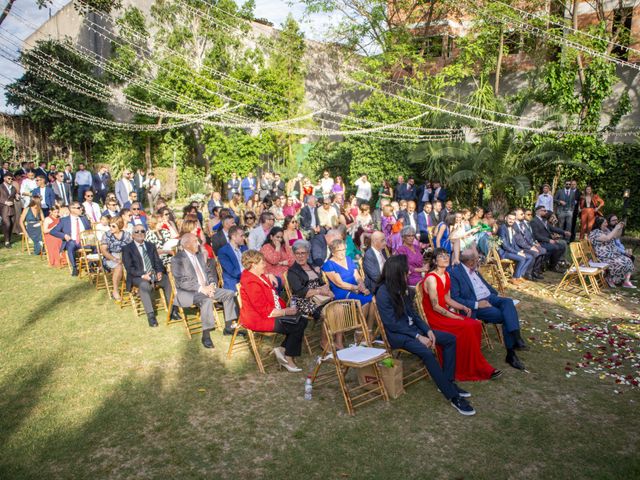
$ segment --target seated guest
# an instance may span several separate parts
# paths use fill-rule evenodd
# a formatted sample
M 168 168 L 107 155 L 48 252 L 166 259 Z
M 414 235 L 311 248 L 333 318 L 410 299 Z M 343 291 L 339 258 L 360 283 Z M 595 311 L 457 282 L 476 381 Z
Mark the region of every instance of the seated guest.
M 329 244 L 334 240 L 342 237 L 339 231 L 333 229 L 324 234 L 315 235 L 311 240 L 311 263 L 317 267 L 322 267 L 325 262 L 330 256 Z
M 423 274 L 429 271 L 429 266 L 425 264 L 423 256 L 419 246 L 416 240 L 416 232 L 414 228 L 410 226 L 406 226 L 402 229 L 401 234 L 403 244 L 396 249 L 395 254 L 406 256 L 409 266 L 408 286 L 415 287 L 423 277 Z
M 220 192 L 216 191 L 215 191 L 211 193 L 211 197 L 207 204 L 207 209 L 209 213 L 210 217 L 212 214 L 212 210 L 216 207 L 221 208 L 223 207 L 223 203 L 222 201 Z
M 41 209 L 44 216 L 47 217 L 49 213 L 50 208 L 56 203 L 56 197 L 53 188 L 48 184 L 46 176 L 42 176 L 38 175 L 36 179 L 37 188 L 32 191 L 32 195 L 38 195 L 40 199 L 41 205 Z
M 516 263 L 513 275 L 510 281 L 516 284 L 520 283 L 525 276 L 528 275 L 533 266 L 535 256 L 526 253 L 518 244 L 516 229 L 515 225 L 516 217 L 513 211 L 506 216 L 505 222 L 499 227 L 498 234 L 501 241 L 498 251 L 500 258 L 511 260 Z
M 242 253 L 246 250 L 244 233 L 241 227 L 235 226 L 229 230 L 229 242 L 222 246 L 218 252 L 218 260 L 223 271 L 223 284 L 225 289 L 234 291 L 240 279 L 242 271 L 242 261 L 241 263 Z
M 243 270 L 240 282 L 242 288 L 240 292 L 242 304 L 239 321 L 245 328 L 259 332 L 272 332 L 283 333 L 285 337 L 280 347 L 274 348 L 274 353 L 279 363 L 290 372 L 299 372 L 303 370 L 295 364 L 294 357 L 300 356 L 307 320 L 304 316 L 298 315 L 298 309 L 293 307 L 286 308 L 284 303 L 278 296 L 265 272 L 266 263 L 261 252 L 250 250 L 242 254 L 242 262 Z
M 432 269 L 421 286 L 424 290 L 423 301 L 423 307 L 427 318 L 432 328 L 453 334 L 456 338 L 456 357 L 455 378 L 460 381 L 475 381 L 493 379 L 498 377 L 503 373 L 493 368 L 481 353 L 482 325 L 480 321 L 470 318 L 471 312 L 470 308 L 452 299 L 450 295 L 451 282 L 447 269 L 450 264 L 450 255 L 443 249 L 436 249 L 433 254 Z M 450 307 L 464 312 L 464 316 L 453 312 Z
M 531 228 L 528 222 L 525 218 L 525 211 L 521 208 L 517 208 L 515 211 L 516 221 L 514 227 L 516 234 L 516 241 L 519 247 L 523 249 L 526 253 L 534 258 L 531 274 L 532 279 L 537 280 L 545 279 L 542 275 L 542 264 L 546 254 L 546 250 L 543 248 L 534 240 Z M 485 232 L 480 233 L 485 234 Z
M 138 201 L 137 191 L 133 190 L 128 194 L 128 200 L 123 204 L 122 208 L 126 208 L 131 209 L 131 207 L 133 203 Z
M 286 202 L 283 208 L 283 213 L 285 216 L 290 216 L 295 217 L 300 210 L 302 205 L 298 199 L 292 196 L 291 196 L 286 199 Z
M 130 223 L 134 226 L 139 225 L 143 225 L 146 229 L 148 228 L 146 215 L 143 215 L 142 207 L 141 203 L 136 201 L 132 203 L 131 207 L 131 211 L 132 215 L 131 216 Z
M 357 260 L 362 256 L 362 252 L 357 248 L 352 237 L 348 233 L 347 227 L 343 224 L 339 224 L 335 229 L 340 233 L 340 237 L 344 241 L 347 248 L 346 255 L 353 260 Z
M 111 220 L 111 217 L 101 217 L 99 222 L 93 226 L 96 234 L 96 238 L 98 242 L 101 242 L 105 234 L 110 231 L 109 224 Z
M 122 251 L 125 245 L 131 243 L 132 239 L 131 235 L 124 229 L 124 222 L 122 218 L 118 216 L 110 219 L 109 225 L 110 231 L 104 235 L 100 247 L 101 253 L 104 258 L 105 267 L 111 272 L 112 278 L 112 298 L 117 302 L 121 301 L 120 290 L 120 286 L 123 274 L 123 270 Z
M 297 226 L 299 225 L 297 220 L 294 216 L 288 215 L 284 218 L 283 228 L 284 240 L 289 246 L 293 246 L 296 241 L 303 239 L 302 233 Z
M 138 287 L 140 296 L 150 327 L 158 326 L 152 298 L 154 287 L 157 283 L 164 290 L 165 298 L 169 299 L 171 295 L 171 285 L 166 275 L 166 271 L 153 244 L 144 241 L 146 234 L 146 229 L 141 225 L 136 225 L 133 231 L 133 241 L 122 247 L 122 262 L 127 273 L 126 286 L 128 292 L 134 286 Z M 176 308 L 172 308 L 171 318 L 177 320 L 181 318 Z
M 91 190 L 87 190 L 84 194 L 84 199 L 83 206 L 85 213 L 85 215 L 92 225 L 99 223 L 102 216 L 101 210 L 99 205 L 93 201 L 95 193 Z
M 174 219 L 172 217 L 172 213 L 170 209 L 166 207 L 158 207 L 157 210 L 158 215 L 162 218 L 160 225 L 160 228 L 168 231 L 171 239 L 177 239 L 180 235 Z
M 252 229 L 249 235 L 248 242 L 248 248 L 252 250 L 260 250 L 266 239 L 267 235 L 271 230 L 275 223 L 275 218 L 273 214 L 265 210 L 260 216 L 260 221 L 259 225 Z
M 531 228 L 534 239 L 545 249 L 549 258 L 549 269 L 562 272 L 558 267 L 559 260 L 564 256 L 566 248 L 566 242 L 552 238 L 552 234 L 555 233 L 569 238 L 571 233 L 560 229 L 549 224 L 547 220 L 547 211 L 544 206 L 540 205 L 535 208 L 535 216 L 530 223 Z
M 285 215 L 283 211 L 283 201 L 278 197 L 274 197 L 273 204 L 269 210 L 274 216 L 275 221 L 274 225 L 282 227 L 284 221 Z
M 636 262 L 631 248 L 625 248 L 619 237 L 612 240 L 617 250 L 621 253 L 630 258 L 632 262 Z M 619 223 L 618 216 L 614 214 L 610 214 L 607 218 L 608 228 L 610 230 L 614 229 L 617 225 Z
M 423 211 L 417 215 L 417 229 L 419 237 L 419 241 L 422 243 L 429 243 L 430 233 L 435 227 L 437 223 L 433 214 L 433 207 L 431 203 L 427 202 L 423 206 Z
M 83 216 L 81 216 L 82 210 L 80 203 L 76 201 L 72 201 L 69 207 L 70 215 L 66 217 L 61 218 L 59 223 L 51 230 L 51 235 L 62 240 L 61 246 L 61 250 L 66 251 L 70 265 L 72 268 L 72 276 L 78 276 L 78 271 L 75 256 L 76 251 L 81 248 L 80 235 L 82 231 L 91 229 L 90 222 Z
M 456 360 L 456 337 L 449 333 L 431 329 L 414 309 L 413 300 L 407 287 L 407 278 L 409 269 L 406 257 L 402 254 L 392 257 L 385 263 L 380 280 L 380 285 L 376 293 L 376 299 L 379 312 L 390 346 L 395 349 L 403 349 L 419 357 L 424 364 L 439 390 L 458 412 L 464 415 L 474 415 L 475 411 L 465 398 L 470 397 L 469 393 L 457 386 L 454 380 Z M 442 358 L 442 368 L 432 349 L 437 345 L 441 348 Z
M 21 213 L 19 222 L 23 235 L 30 238 L 34 245 L 33 255 L 40 255 L 43 245 L 42 230 L 41 226 L 45 218 L 41 206 L 41 200 L 40 196 L 36 194 L 32 194 L 29 204 Z
M 55 237 L 50 233 L 60 220 L 60 207 L 55 205 L 50 209 L 49 216 L 45 218 L 43 225 L 44 237 L 44 243 L 46 246 L 49 266 L 58 267 L 61 265 L 61 258 L 60 254 L 61 248 L 61 239 Z
M 302 314 L 310 316 L 316 320 L 320 319 L 323 306 L 334 297 L 330 289 L 328 284 L 324 283 L 321 271 L 312 265 L 308 263 L 310 244 L 307 240 L 299 240 L 294 243 L 292 248 L 295 259 L 294 263 L 287 271 L 286 276 L 292 296 L 292 303 L 294 300 L 298 309 Z
M 514 368 L 524 370 L 524 365 L 516 355 L 515 350 L 526 350 L 527 346 L 520 334 L 520 321 L 512 299 L 505 297 L 500 297 L 497 291 L 478 273 L 479 259 L 478 252 L 472 248 L 461 252 L 461 263 L 450 269 L 451 293 L 451 298 L 458 303 L 463 305 L 471 310 L 471 317 L 487 323 L 502 324 L 503 337 L 507 353 L 506 362 Z
M 231 215 L 226 215 L 220 222 L 221 227 L 217 231 L 211 238 L 211 246 L 214 252 L 217 255 L 221 247 L 228 242 L 229 231 L 232 227 L 236 225 L 235 218 Z
M 245 236 L 247 239 L 250 232 L 255 226 L 257 217 L 255 213 L 251 211 L 247 211 L 244 216 L 242 226 Z
M 403 218 L 403 222 L 405 226 L 411 226 L 417 233 L 418 227 L 418 215 L 416 212 L 416 203 L 412 200 L 406 201 L 406 210 L 401 210 L 398 216 Z
M 170 263 L 171 259 L 174 254 L 174 250 L 165 246 L 170 239 L 170 233 L 165 229 L 160 228 L 162 218 L 157 214 L 155 215 L 150 215 L 147 220 L 148 228 L 145 239 L 146 242 L 150 242 L 155 246 L 162 261 L 165 267 Z
M 319 233 L 321 228 L 320 225 L 319 213 L 317 205 L 317 199 L 311 195 L 307 197 L 305 193 L 306 201 L 306 205 L 300 211 L 300 227 L 309 237 L 309 238 Z
M 284 242 L 283 231 L 281 227 L 273 227 L 269 233 L 260 251 L 263 255 L 266 263 L 265 272 L 281 279 L 285 273 L 294 262 L 294 257 L 291 248 Z
M 222 303 L 224 309 L 225 325 L 225 330 L 227 334 L 232 334 L 232 325 L 237 318 L 238 314 L 235 300 L 236 292 L 218 287 L 219 282 L 216 270 L 207 260 L 205 253 L 201 248 L 198 238 L 194 234 L 187 233 L 181 237 L 180 242 L 182 249 L 171 259 L 171 270 L 175 280 L 176 292 L 174 304 L 186 308 L 196 304 L 199 308 L 202 325 L 202 343 L 205 348 L 215 348 L 209 334 L 215 325 L 214 312 L 214 301 Z
M 322 267 L 322 271 L 326 274 L 332 291 L 336 300 L 341 300 L 346 299 L 353 300 L 357 300 L 361 303 L 367 323 L 371 328 L 373 324 L 375 312 L 370 308 L 372 297 L 371 293 L 367 288 L 355 262 L 350 258 L 346 256 L 346 243 L 339 238 L 332 241 L 329 246 L 331 253 L 330 259 L 326 261 Z
M 327 198 L 322 199 L 322 206 L 318 210 L 318 216 L 320 223 L 320 227 L 323 227 L 328 230 L 337 226 L 339 218 L 339 215 L 335 208 L 333 208 L 331 199 L 327 197 Z
M 102 216 L 114 217 L 119 216 L 119 210 L 117 201 L 109 198 L 107 198 L 106 205 L 106 209 L 102 212 Z
M 596 217 L 593 224 L 593 227 L 588 237 L 599 260 L 608 264 L 607 275 L 606 280 L 612 288 L 619 284 L 626 288 L 634 289 L 637 287 L 631 283 L 630 278 L 634 270 L 634 266 L 632 260 L 625 254 L 620 252 L 614 243 L 614 239 L 619 239 L 624 228 L 624 222 L 620 222 L 611 230 L 609 230 L 607 220 L 603 217 Z
M 126 208 L 122 208 L 119 212 L 119 216 L 121 216 L 124 222 L 124 229 L 131 234 L 133 233 L 133 229 L 134 225 L 131 221 L 133 215 L 130 209 Z
M 447 215 L 446 219 L 438 224 L 435 231 L 434 236 L 434 244 L 435 248 L 440 248 L 444 249 L 447 253 L 452 254 L 452 248 L 450 238 L 450 234 L 451 228 L 455 227 L 456 221 L 456 215 L 452 213 L 452 214 Z
M 365 252 L 363 260 L 363 268 L 365 276 L 365 286 L 370 291 L 375 292 L 379 281 L 382 270 L 387 259 L 386 241 L 383 233 L 379 231 L 375 231 L 371 236 L 371 246 Z

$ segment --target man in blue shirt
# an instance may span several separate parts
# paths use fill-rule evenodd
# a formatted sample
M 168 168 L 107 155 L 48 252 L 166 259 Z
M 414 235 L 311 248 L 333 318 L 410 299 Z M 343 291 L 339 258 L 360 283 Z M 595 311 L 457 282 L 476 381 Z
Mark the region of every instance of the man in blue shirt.
M 79 168 L 75 175 L 75 184 L 77 188 L 77 198 L 79 202 L 84 202 L 84 193 L 88 190 L 92 188 L 93 182 L 92 174 L 85 169 L 85 165 L 81 162 L 78 167 Z

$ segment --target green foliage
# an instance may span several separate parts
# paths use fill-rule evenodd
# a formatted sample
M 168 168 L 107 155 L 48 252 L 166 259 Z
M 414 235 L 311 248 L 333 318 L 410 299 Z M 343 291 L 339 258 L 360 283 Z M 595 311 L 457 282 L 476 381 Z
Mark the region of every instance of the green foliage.
M 181 198 L 189 197 L 194 194 L 205 192 L 206 178 L 206 174 L 204 169 L 189 165 L 182 168 L 178 177 L 178 196 Z
M 11 138 L 4 136 L 0 136 L 0 161 L 8 161 L 12 159 L 14 153 L 15 147 L 15 142 Z
M 130 134 L 119 132 L 109 136 L 108 142 L 105 142 L 103 148 L 96 155 L 94 160 L 98 163 L 109 165 L 111 174 L 115 178 L 119 178 L 124 170 L 136 166 L 142 162 L 142 154 L 135 144 L 134 139 Z

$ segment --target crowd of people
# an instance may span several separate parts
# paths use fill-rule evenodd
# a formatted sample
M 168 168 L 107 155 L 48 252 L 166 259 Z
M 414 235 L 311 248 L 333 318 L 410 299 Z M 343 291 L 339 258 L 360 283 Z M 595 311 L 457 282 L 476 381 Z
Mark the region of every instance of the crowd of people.
M 223 305 L 226 335 L 241 334 L 240 326 L 253 330 L 283 333 L 285 341 L 272 352 L 287 371 L 301 372 L 297 363 L 308 319 L 322 321 L 323 307 L 333 300 L 358 300 L 369 327 L 379 312 L 392 347 L 406 349 L 421 358 L 441 392 L 462 415 L 475 414 L 467 398 L 471 395 L 458 386 L 456 381 L 497 379 L 503 373 L 488 362 L 481 351 L 482 322 L 501 324 L 507 364 L 520 371 L 525 368 L 516 351 L 529 349 L 521 335 L 518 314 L 512 299 L 500 295 L 477 269 L 493 249 L 514 263 L 512 284 L 542 280 L 544 270 L 562 271 L 567 244 L 575 236 L 578 218 L 581 237 L 588 236 L 599 258 L 610 265 L 606 278 L 611 286 L 636 287 L 630 282 L 634 266 L 632 254 L 619 242 L 624 225 L 616 215 L 602 216 L 603 201 L 588 187 L 581 193 L 573 180 L 553 195 L 546 184 L 533 208 L 516 208 L 502 217 L 480 207 L 457 210 L 441 182 L 398 178 L 394 187 L 387 180 L 376 190 L 364 174 L 351 185 L 325 171 L 316 183 L 300 174 L 286 182 L 278 173 L 248 174 L 244 179 L 232 173 L 224 191 L 213 191 L 206 205 L 195 200 L 176 213 L 161 195 L 161 184 L 152 172 L 126 170 L 115 184 L 105 166 L 92 173 L 81 163 L 76 170 L 26 162 L 13 173 L 6 162 L 0 171 L 0 209 L 5 246 L 11 248 L 12 233 L 20 233 L 32 240 L 35 255 L 46 249 L 49 264 L 55 267 L 68 263 L 72 276 L 78 275 L 76 252 L 83 247 L 82 232 L 94 231 L 99 241 L 99 253 L 115 287 L 125 280 L 127 290 L 137 287 L 150 327 L 158 326 L 153 298 L 158 287 L 170 299 L 172 288 L 167 274 L 169 267 L 175 283 L 174 305 L 169 305 L 171 319 L 180 319 L 179 307 L 199 307 L 204 348 L 213 348 L 214 302 Z M 416 289 L 420 291 L 427 322 L 413 308 Z M 338 335 L 331 340 L 338 349 L 344 348 L 345 339 Z M 119 288 L 110 289 L 114 302 L 122 301 Z M 437 361 L 432 347 L 441 347 L 442 363 Z M 323 348 L 330 339 L 322 338 Z

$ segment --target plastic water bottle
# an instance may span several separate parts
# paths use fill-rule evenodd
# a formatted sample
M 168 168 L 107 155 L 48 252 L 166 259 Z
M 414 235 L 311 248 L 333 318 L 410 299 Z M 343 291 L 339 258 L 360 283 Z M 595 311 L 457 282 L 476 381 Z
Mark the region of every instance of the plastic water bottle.
M 311 376 L 307 376 L 305 383 L 304 394 L 304 399 L 309 401 L 312 400 L 312 392 L 313 388 Z

